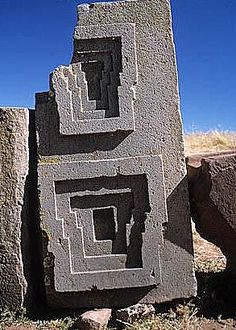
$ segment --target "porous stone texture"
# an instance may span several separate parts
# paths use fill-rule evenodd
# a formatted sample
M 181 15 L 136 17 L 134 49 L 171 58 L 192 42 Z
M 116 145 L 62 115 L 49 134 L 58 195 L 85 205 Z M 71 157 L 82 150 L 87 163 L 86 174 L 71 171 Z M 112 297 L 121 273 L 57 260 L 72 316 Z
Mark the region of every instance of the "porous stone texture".
M 21 245 L 24 211 L 24 202 L 26 186 L 26 179 L 28 172 L 28 109 L 12 108 L 0 108 L 0 193 L 0 286 L 0 309 L 8 308 L 15 310 L 23 306 L 27 286 L 23 270 L 23 265 Z
M 58 106 L 60 135 L 72 135 L 102 133 L 117 131 L 133 131 L 135 127 L 133 103 L 135 98 L 135 85 L 137 81 L 136 55 L 135 42 L 135 24 L 123 23 L 121 24 L 93 25 L 85 26 L 77 26 L 75 30 L 75 39 L 78 40 L 78 45 L 76 45 L 72 63 L 69 67 L 60 67 L 52 74 L 52 84 L 55 94 L 55 99 Z
M 116 311 L 116 318 L 120 321 L 122 321 L 126 323 L 132 323 L 140 319 L 148 318 L 152 318 L 155 314 L 155 309 L 153 305 L 149 304 L 137 304 L 127 308 L 121 309 Z
M 77 321 L 76 320 L 73 326 L 73 329 L 78 330 L 100 330 L 107 329 L 107 326 L 109 321 L 111 317 L 112 310 L 107 308 L 103 308 L 105 309 L 100 309 L 88 311 L 82 314 Z
M 162 233 L 154 219 L 158 216 L 160 221 L 167 222 L 165 202 L 165 195 L 162 172 L 162 162 L 160 156 L 144 156 L 111 160 L 76 162 L 45 165 L 40 168 L 40 176 L 43 180 L 40 187 L 41 191 L 41 198 L 47 210 L 51 210 L 50 214 L 45 212 L 43 218 L 45 227 L 50 229 L 56 240 L 51 239 L 49 247 L 55 258 L 54 278 L 47 278 L 47 284 L 55 280 L 55 290 L 61 292 L 89 291 L 160 285 L 161 277 L 159 250 L 162 243 Z M 52 217 L 58 220 L 52 227 L 51 222 Z M 64 237 L 59 238 L 61 229 Z M 158 195 L 158 203 L 155 201 Z
M 227 260 L 227 271 L 236 276 L 236 205 L 235 201 L 236 195 L 236 154 L 215 154 L 202 156 L 192 156 L 187 159 L 190 194 L 190 200 L 192 217 L 201 236 L 220 247 Z
M 36 94 L 37 121 L 39 162 L 38 166 L 41 212 L 41 226 L 44 237 L 44 266 L 48 305 L 55 308 L 102 307 L 129 306 L 138 303 L 156 303 L 183 297 L 190 297 L 196 293 L 196 285 L 193 270 L 193 255 L 186 171 L 184 154 L 175 58 L 169 2 L 157 0 L 142 0 L 91 4 L 78 6 L 79 19 L 74 34 L 74 51 L 70 66 L 57 68 L 50 77 L 50 92 Z

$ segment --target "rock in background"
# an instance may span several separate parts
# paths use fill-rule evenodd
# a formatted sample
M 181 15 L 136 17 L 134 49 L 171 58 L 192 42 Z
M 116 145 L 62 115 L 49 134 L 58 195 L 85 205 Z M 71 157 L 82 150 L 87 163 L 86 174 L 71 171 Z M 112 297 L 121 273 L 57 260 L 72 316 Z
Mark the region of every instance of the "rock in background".
M 98 330 L 107 329 L 108 321 L 110 320 L 112 311 L 111 309 L 106 308 L 104 309 L 100 309 L 88 311 L 82 314 L 78 320 L 75 323 L 73 327 L 74 330 Z
M 26 181 L 28 170 L 28 109 L 6 108 L 0 108 L 0 309 L 8 308 L 13 309 L 18 309 L 22 307 L 27 286 L 23 271 L 23 261 L 21 248 L 21 229 L 23 225 L 22 220 L 24 212 L 24 204 Z
M 204 155 L 192 156 L 187 160 L 190 194 L 191 213 L 197 229 L 201 236 L 211 242 L 220 247 L 227 260 L 227 271 L 236 276 L 236 154 L 229 154 Z

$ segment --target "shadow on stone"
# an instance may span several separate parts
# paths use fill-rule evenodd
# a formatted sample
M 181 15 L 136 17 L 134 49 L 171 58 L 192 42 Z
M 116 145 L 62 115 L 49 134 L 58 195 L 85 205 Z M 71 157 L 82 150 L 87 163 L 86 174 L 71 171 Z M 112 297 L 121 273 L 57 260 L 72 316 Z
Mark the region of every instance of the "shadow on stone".
M 196 224 L 196 228 L 200 235 L 220 248 L 227 259 L 227 271 L 232 273 L 236 278 L 236 252 L 235 207 L 236 159 L 235 155 L 224 155 L 214 155 L 203 158 L 196 162 L 194 156 L 187 160 L 191 212 L 193 220 Z
M 37 150 L 35 124 L 35 111 L 30 109 L 29 114 L 29 170 L 25 186 L 24 200 L 21 217 L 22 218 L 21 235 L 21 246 L 25 277 L 27 282 L 27 290 L 24 301 L 24 305 L 29 312 L 39 312 L 46 307 L 45 288 L 43 279 L 42 246 L 42 242 L 41 231 L 39 225 L 39 207 L 37 186 L 38 181 L 37 176 Z
M 232 318 L 236 316 L 236 283 L 235 278 L 230 275 L 227 272 L 224 271 L 220 272 L 196 272 L 196 274 L 198 285 L 198 295 L 195 299 L 195 303 L 199 310 L 198 315 L 207 318 L 216 318 L 220 316 L 220 314 L 223 319 L 228 318 Z
M 188 179 L 186 175 L 179 183 L 169 196 L 167 198 L 168 223 L 163 225 L 165 226 L 164 235 L 165 239 L 182 248 L 192 255 L 193 255 L 192 240 L 192 236 L 190 235 L 191 231 L 191 225 L 188 212 L 186 212 L 186 209 L 189 209 L 188 198 L 183 198 L 184 195 L 188 197 L 188 193 L 187 189 L 188 185 Z
M 71 135 L 67 136 L 63 136 L 59 134 L 59 117 L 56 103 L 53 96 L 50 95 L 50 92 L 36 93 L 36 103 L 40 109 L 38 112 L 38 130 L 42 140 L 44 141 L 44 144 L 40 144 L 39 149 L 39 154 L 43 156 L 54 155 L 61 155 L 84 154 L 100 150 L 103 151 L 108 151 L 113 150 L 131 133 L 129 132 L 121 131 L 109 133 L 109 132 L 102 134 Z

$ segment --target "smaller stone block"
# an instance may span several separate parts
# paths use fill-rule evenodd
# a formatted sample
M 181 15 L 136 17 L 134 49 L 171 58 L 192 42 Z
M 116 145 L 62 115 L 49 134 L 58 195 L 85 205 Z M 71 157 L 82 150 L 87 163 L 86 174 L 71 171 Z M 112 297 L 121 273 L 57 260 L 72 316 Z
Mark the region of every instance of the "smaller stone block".
M 189 157 L 188 161 L 188 172 L 190 192 L 191 213 L 197 229 L 202 237 L 220 247 L 227 260 L 227 270 L 236 276 L 236 188 L 236 154 L 213 154 L 199 157 L 193 156 Z
M 103 330 L 107 329 L 107 326 L 109 321 L 111 317 L 112 310 L 107 308 L 103 308 L 105 309 L 99 309 L 88 311 L 82 314 L 78 320 L 77 320 L 73 326 L 73 329 L 78 330 Z
M 0 286 L 0 309 L 8 308 L 15 310 L 23 306 L 27 285 L 23 270 L 22 243 L 22 226 L 24 226 L 22 220 L 25 211 L 24 206 L 24 201 L 26 186 L 26 180 L 28 172 L 28 109 L 6 108 L 0 108 L 0 193 Z

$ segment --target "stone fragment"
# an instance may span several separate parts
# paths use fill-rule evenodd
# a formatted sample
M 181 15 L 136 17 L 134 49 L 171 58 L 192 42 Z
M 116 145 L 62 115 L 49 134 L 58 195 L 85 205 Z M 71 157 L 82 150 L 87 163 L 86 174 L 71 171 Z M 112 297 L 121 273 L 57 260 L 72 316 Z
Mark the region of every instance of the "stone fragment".
M 0 108 L 0 202 L 0 309 L 8 308 L 16 310 L 22 307 L 23 305 L 27 287 L 23 269 L 22 242 L 22 229 L 25 225 L 24 221 L 25 213 L 26 180 L 28 172 L 28 109 L 6 108 Z
M 196 225 L 196 228 L 202 237 L 220 247 L 227 260 L 227 270 L 236 276 L 236 154 L 213 154 L 202 156 L 192 156 L 188 158 L 187 162 L 189 182 L 191 211 L 193 219 Z
M 156 303 L 183 297 L 190 297 L 196 293 L 196 284 L 193 271 L 193 255 L 186 171 L 183 147 L 182 125 L 180 116 L 176 66 L 169 1 L 155 0 L 140 0 L 86 4 L 78 7 L 79 18 L 74 35 L 74 50 L 71 64 L 56 69 L 51 75 L 49 92 L 36 95 L 39 162 L 38 166 L 41 213 L 41 226 L 44 239 L 44 270 L 48 304 L 51 308 L 106 307 L 123 307 L 141 303 Z
M 148 318 L 152 318 L 153 317 L 155 313 L 155 309 L 153 305 L 149 304 L 137 304 L 126 308 L 117 310 L 116 312 L 116 316 L 117 320 L 125 322 L 130 323 L 134 322 L 140 319 Z
M 82 314 L 77 321 L 73 324 L 73 329 L 78 330 L 102 330 L 107 328 L 108 322 L 110 320 L 111 316 L 111 309 L 103 308 L 105 309 L 99 309 L 88 311 Z

